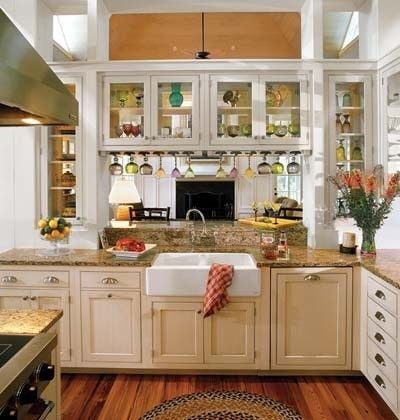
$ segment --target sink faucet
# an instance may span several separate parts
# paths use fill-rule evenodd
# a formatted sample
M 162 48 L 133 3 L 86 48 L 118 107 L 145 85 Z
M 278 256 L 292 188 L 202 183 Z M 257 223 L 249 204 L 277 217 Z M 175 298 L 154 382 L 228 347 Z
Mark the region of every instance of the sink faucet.
M 206 230 L 206 223 L 205 218 L 202 212 L 199 210 L 195 208 L 192 208 L 188 210 L 186 214 L 186 220 L 188 221 L 191 213 L 196 213 L 200 215 L 203 225 L 203 232 L 207 231 Z

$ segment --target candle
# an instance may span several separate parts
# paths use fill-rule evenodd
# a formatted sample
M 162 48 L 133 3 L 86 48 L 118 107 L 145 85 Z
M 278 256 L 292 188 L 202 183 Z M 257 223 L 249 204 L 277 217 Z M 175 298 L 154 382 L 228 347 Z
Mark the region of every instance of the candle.
M 344 232 L 343 235 L 343 239 L 342 243 L 343 247 L 352 248 L 356 247 L 355 246 L 356 240 L 356 234 L 351 232 Z

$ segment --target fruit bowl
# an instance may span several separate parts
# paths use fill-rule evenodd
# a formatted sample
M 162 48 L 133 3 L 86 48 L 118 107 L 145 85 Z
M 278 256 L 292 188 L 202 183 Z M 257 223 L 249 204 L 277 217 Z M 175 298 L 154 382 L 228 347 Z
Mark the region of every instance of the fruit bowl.
M 42 250 L 39 255 L 48 256 L 56 256 L 69 254 L 70 250 L 62 247 L 62 245 L 68 244 L 69 237 L 71 232 L 71 223 L 67 222 L 64 218 L 43 218 L 38 221 L 38 226 L 40 230 L 41 239 L 48 242 L 50 246 L 50 248 Z

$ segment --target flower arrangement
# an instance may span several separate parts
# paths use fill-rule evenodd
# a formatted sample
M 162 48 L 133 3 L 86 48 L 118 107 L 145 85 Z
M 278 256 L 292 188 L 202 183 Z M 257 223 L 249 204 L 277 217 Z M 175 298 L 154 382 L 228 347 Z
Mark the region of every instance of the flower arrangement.
M 383 166 L 376 166 L 371 174 L 364 174 L 360 169 L 355 169 L 350 172 L 340 171 L 334 176 L 329 176 L 328 179 L 339 191 L 342 199 L 345 201 L 348 211 L 347 216 L 353 218 L 356 224 L 362 231 L 363 236 L 361 250 L 362 255 L 376 255 L 375 238 L 376 231 L 382 226 L 384 221 L 388 216 L 392 208 L 393 200 L 400 191 L 400 171 L 390 176 L 386 188 L 383 184 Z

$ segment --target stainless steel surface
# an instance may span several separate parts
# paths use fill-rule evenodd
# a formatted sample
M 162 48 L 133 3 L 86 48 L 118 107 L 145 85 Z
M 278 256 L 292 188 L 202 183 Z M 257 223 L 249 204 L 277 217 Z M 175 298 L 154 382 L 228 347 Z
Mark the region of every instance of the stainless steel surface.
M 78 125 L 78 103 L 76 99 L 68 90 L 46 63 L 20 32 L 7 16 L 0 8 L 0 126 L 20 126 L 33 124 L 23 120 L 29 118 L 36 120 L 40 125 Z
M 53 333 L 43 333 L 37 335 L 5 364 L 0 369 L 0 407 L 4 405 L 13 395 L 15 395 L 22 381 L 27 381 L 39 362 L 42 362 L 50 357 L 51 350 L 56 347 L 57 341 L 57 336 Z

